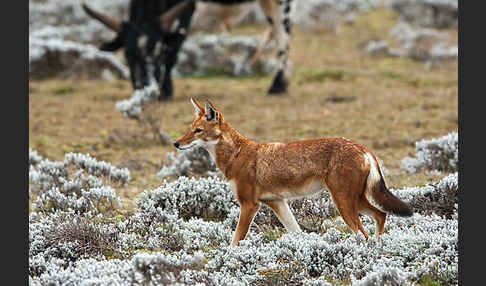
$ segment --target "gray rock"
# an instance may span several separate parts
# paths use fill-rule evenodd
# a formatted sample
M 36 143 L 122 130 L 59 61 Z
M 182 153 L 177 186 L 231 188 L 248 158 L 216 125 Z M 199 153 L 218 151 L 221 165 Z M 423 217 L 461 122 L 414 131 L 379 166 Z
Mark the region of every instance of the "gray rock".
M 113 82 L 117 79 L 116 78 L 110 70 L 105 68 L 105 69 L 102 70 L 101 75 L 102 79 L 107 82 Z
M 430 50 L 438 41 L 444 40 L 442 35 L 438 31 L 433 29 L 421 28 L 413 29 L 409 24 L 405 23 L 400 23 L 394 28 L 390 32 L 390 36 L 399 41 L 400 46 L 396 52 L 402 57 L 411 58 L 416 60 L 425 61 L 431 58 Z
M 222 73 L 237 76 L 254 73 L 270 73 L 274 71 L 275 67 L 275 61 L 265 59 L 264 57 L 260 57 L 257 61 L 253 70 L 249 69 L 246 64 L 251 57 L 255 54 L 260 40 L 256 37 L 246 36 L 210 35 L 195 35 L 187 39 L 183 45 L 179 54 L 178 61 L 173 75 L 180 76 L 192 75 L 199 76 L 212 72 Z
M 458 27 L 458 0 L 391 0 L 391 6 L 395 11 L 399 13 L 400 17 L 403 21 L 409 22 L 415 25 L 422 27 L 447 28 L 453 28 Z
M 291 17 L 292 20 L 295 25 L 303 28 L 307 28 L 323 30 L 336 31 L 338 23 L 338 16 L 339 16 L 335 1 L 321 0 L 309 0 L 303 6 L 301 2 L 295 1 L 293 3 L 293 7 Z
M 99 78 L 103 69 L 108 69 L 118 77 L 125 79 L 129 79 L 129 72 L 125 65 L 114 55 L 111 53 L 99 51 L 97 48 L 91 45 L 86 45 L 71 41 L 55 38 L 46 39 L 34 37 L 29 37 L 29 77 L 36 78 L 44 78 L 53 76 L 70 77 L 76 77 Z
M 115 106 L 117 110 L 121 112 L 129 118 L 136 119 L 140 119 L 141 117 L 144 106 L 153 103 L 159 97 L 160 93 L 158 86 L 156 82 L 152 82 L 152 83 L 145 87 L 141 89 L 134 90 L 133 95 L 129 98 L 124 100 L 118 101 Z
M 367 44 L 366 49 L 366 51 L 372 55 L 375 56 L 388 56 L 389 54 L 389 50 L 387 41 L 371 41 Z
M 436 29 L 426 28 L 413 28 L 408 23 L 402 22 L 391 30 L 389 36 L 399 45 L 395 46 L 391 46 L 389 42 L 385 40 L 377 41 L 370 41 L 366 47 L 366 51 L 374 55 L 408 58 L 425 62 L 430 67 L 436 65 L 445 60 L 457 59 L 458 54 L 458 50 L 457 46 L 453 46 L 446 44 L 448 35 Z
M 68 29 L 69 33 L 65 33 L 66 39 L 85 43 L 98 44 L 114 37 L 114 32 L 110 31 L 100 23 L 94 20 L 85 13 L 81 6 L 81 1 L 46 0 L 44 1 L 29 1 L 29 34 L 47 26 L 53 26 Z M 103 11 L 113 17 L 120 19 L 127 19 L 128 15 L 128 0 L 112 0 L 108 1 L 98 0 L 90 0 L 87 3 L 96 10 Z
M 431 56 L 431 58 L 427 63 L 428 68 L 433 68 L 439 66 L 441 62 L 449 60 L 454 60 L 458 58 L 458 47 L 456 46 L 449 46 L 443 43 L 439 43 L 435 45 L 434 45 L 430 52 Z

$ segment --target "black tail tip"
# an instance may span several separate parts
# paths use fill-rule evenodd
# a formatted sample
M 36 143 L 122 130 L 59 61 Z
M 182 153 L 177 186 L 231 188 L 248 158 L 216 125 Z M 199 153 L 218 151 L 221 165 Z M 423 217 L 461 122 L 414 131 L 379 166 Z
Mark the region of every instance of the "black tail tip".
M 406 206 L 406 207 L 398 209 L 399 210 L 394 210 L 392 213 L 398 216 L 403 217 L 408 217 L 412 216 L 414 212 L 413 211 L 410 206 Z

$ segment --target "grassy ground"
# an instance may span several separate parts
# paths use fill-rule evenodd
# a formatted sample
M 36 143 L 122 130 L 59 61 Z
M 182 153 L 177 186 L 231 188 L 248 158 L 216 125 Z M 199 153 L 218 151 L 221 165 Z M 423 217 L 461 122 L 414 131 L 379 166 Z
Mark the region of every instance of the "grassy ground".
M 369 40 L 386 38 L 390 29 L 397 23 L 397 17 L 391 10 L 379 9 L 358 17 L 354 25 L 341 25 L 337 33 L 298 30 L 294 28 L 291 43 L 290 58 L 293 63 L 293 74 L 287 96 L 271 97 L 265 94 L 271 82 L 271 76 L 242 78 L 236 78 L 219 75 L 196 78 L 175 79 L 175 97 L 173 101 L 152 107 L 151 114 L 160 117 L 160 127 L 174 139 L 185 133 L 193 118 L 193 108 L 189 101 L 191 96 L 199 100 L 209 99 L 223 112 L 225 119 L 244 135 L 259 142 L 274 141 L 284 142 L 321 137 L 346 137 L 371 148 L 382 161 L 389 172 L 387 179 L 388 187 L 395 188 L 424 184 L 437 178 L 424 174 L 409 175 L 400 169 L 400 161 L 406 156 L 414 156 L 414 142 L 421 139 L 441 136 L 458 129 L 458 61 L 447 62 L 433 69 L 427 69 L 423 63 L 405 59 L 372 57 L 362 49 Z M 52 79 L 43 81 L 29 80 L 29 146 L 45 157 L 55 160 L 62 160 L 66 152 L 89 153 L 98 159 L 129 168 L 133 178 L 131 182 L 118 191 L 126 206 L 143 191 L 160 186 L 161 180 L 155 176 L 166 161 L 165 153 L 174 151 L 173 146 L 164 146 L 154 139 L 149 128 L 123 116 L 115 107 L 115 102 L 130 97 L 132 93 L 130 82 L 123 80 L 110 83 L 99 80 L 73 80 Z M 257 26 L 235 29 L 237 34 L 259 34 L 264 28 Z M 457 29 L 448 31 L 457 42 Z

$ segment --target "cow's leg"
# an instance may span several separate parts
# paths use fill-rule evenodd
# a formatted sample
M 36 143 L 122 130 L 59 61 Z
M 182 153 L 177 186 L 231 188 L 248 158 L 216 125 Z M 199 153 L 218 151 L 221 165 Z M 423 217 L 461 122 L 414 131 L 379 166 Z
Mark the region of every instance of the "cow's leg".
M 144 35 L 139 26 L 129 23 L 124 25 L 124 30 L 126 31 L 125 44 L 125 56 L 130 72 L 130 76 L 134 89 L 139 89 L 148 86 L 150 82 L 149 78 L 148 63 L 148 57 L 146 43 L 142 45 L 139 42 L 140 37 Z
M 272 39 L 273 37 L 273 32 L 272 28 L 268 28 L 262 33 L 260 41 L 257 48 L 255 52 L 249 60 L 247 61 L 246 66 L 246 70 L 250 71 L 254 66 L 256 63 L 260 58 L 263 52 Z
M 264 13 L 268 23 L 271 26 L 263 32 L 258 46 L 255 52 L 251 58 L 250 58 L 246 64 L 246 69 L 251 70 L 267 46 L 274 37 L 274 30 L 273 32 L 274 21 L 272 17 L 272 11 L 277 8 L 277 3 L 273 0 L 261 0 L 259 3 Z
M 133 89 L 139 89 L 143 87 L 143 83 L 140 79 L 140 72 L 137 53 L 138 46 L 137 43 L 138 36 L 135 30 L 130 23 L 123 23 L 123 29 L 125 32 L 125 37 L 124 48 L 125 46 L 124 54 L 130 73 L 130 77 L 132 84 Z
M 160 59 L 161 49 L 161 45 L 160 40 L 157 34 L 151 29 L 146 31 L 148 38 L 145 44 L 141 49 L 145 50 L 145 61 L 147 64 L 147 74 L 148 72 L 147 78 L 149 86 L 154 82 L 159 84 L 160 80 L 161 61 Z
M 149 75 L 148 64 L 147 60 L 144 55 L 136 55 L 138 56 L 137 61 L 138 66 L 139 64 L 140 74 L 140 81 L 142 82 L 142 86 L 145 87 L 149 85 L 150 83 Z
M 193 14 L 195 10 L 195 2 L 193 1 L 186 7 L 178 17 L 179 23 L 174 31 L 164 36 L 163 40 L 166 47 L 165 53 L 163 57 L 164 59 L 165 69 L 162 81 L 161 88 L 161 94 L 158 100 L 163 101 L 172 99 L 173 95 L 173 88 L 172 77 L 171 73 L 173 68 L 177 62 L 178 54 L 180 49 L 186 38 L 189 29 Z
M 167 50 L 165 51 L 164 62 L 164 68 L 165 66 L 164 74 L 162 77 L 161 91 L 161 95 L 159 97 L 159 101 L 164 101 L 172 99 L 173 95 L 173 91 L 172 70 L 177 63 L 178 55 L 180 49 L 187 35 L 184 34 L 175 33 L 170 35 L 170 37 L 165 37 L 165 42 L 167 45 Z
M 277 62 L 278 61 L 277 71 L 275 75 L 271 86 L 267 93 L 271 95 L 279 95 L 284 93 L 287 91 L 289 74 L 288 60 L 290 35 L 291 31 L 290 14 L 291 4 L 291 0 L 271 0 L 276 2 L 276 7 L 277 8 L 272 8 L 273 32 L 277 42 L 278 54 Z M 268 0 L 259 0 L 262 1 L 270 1 Z M 275 7 L 275 5 L 271 6 Z
M 221 5 L 221 10 L 222 10 L 220 18 L 221 18 L 221 25 L 220 25 L 222 33 L 231 33 L 233 27 L 234 21 L 235 21 L 237 17 L 236 13 L 239 13 L 241 9 L 239 5 Z
M 161 65 L 159 61 L 155 61 L 154 63 L 153 72 L 153 77 L 157 83 L 160 83 L 161 71 Z
M 171 73 L 173 66 L 173 64 L 167 64 L 166 62 L 165 66 L 164 77 L 163 75 L 162 83 L 159 97 L 159 101 L 167 101 L 172 99 L 173 97 L 173 84 L 172 80 Z

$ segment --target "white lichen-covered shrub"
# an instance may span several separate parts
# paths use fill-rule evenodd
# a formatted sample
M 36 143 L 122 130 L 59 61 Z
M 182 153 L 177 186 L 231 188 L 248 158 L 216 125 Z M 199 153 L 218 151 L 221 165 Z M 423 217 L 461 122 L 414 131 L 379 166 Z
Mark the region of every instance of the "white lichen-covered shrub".
M 77 212 L 72 210 L 34 211 L 29 215 L 29 285 L 79 285 L 84 284 L 146 285 L 413 285 L 425 278 L 440 285 L 458 285 L 458 248 L 457 173 L 447 176 L 435 183 L 420 187 L 391 191 L 414 206 L 415 215 L 406 218 L 389 215 L 381 241 L 377 242 L 374 219 L 362 216 L 363 227 L 371 236 L 367 243 L 359 233 L 356 237 L 336 213 L 330 197 L 325 195 L 293 201 L 291 206 L 300 225 L 305 219 L 311 225 L 310 213 L 324 216 L 321 227 L 297 233 L 288 233 L 280 228 L 280 235 L 271 237 L 272 227 L 266 226 L 266 220 L 254 219 L 261 226 L 251 228 L 247 238 L 236 247 L 229 248 L 239 215 L 239 207 L 226 181 L 213 177 L 199 179 L 182 177 L 172 182 L 165 182 L 159 188 L 144 191 L 136 201 L 133 214 L 117 215 L 95 212 Z M 97 174 L 95 170 L 108 168 L 88 168 L 90 159 L 73 156 L 69 159 L 76 161 L 92 174 Z M 37 170 L 44 161 L 33 150 L 29 155 Z M 52 174 L 62 174 L 62 163 L 48 168 Z M 262 208 L 266 215 L 276 217 L 271 211 Z
M 48 266 L 51 264 L 66 266 L 70 263 L 85 258 L 96 258 L 98 259 L 115 251 L 118 237 L 118 231 L 115 227 L 99 223 L 92 219 L 92 214 L 79 215 L 73 212 L 57 211 L 45 215 L 38 213 L 31 214 L 29 218 L 29 272 L 31 276 L 37 276 L 48 271 Z
M 132 258 L 132 265 L 134 266 L 133 273 L 133 285 L 173 285 L 181 282 L 181 277 L 185 271 L 193 269 L 202 269 L 204 257 L 201 253 L 196 253 L 192 255 L 188 255 L 185 253 L 179 253 L 180 256 L 172 255 L 164 255 L 159 253 L 153 254 L 139 253 Z
M 306 285 L 316 285 L 320 279 L 323 284 L 325 280 L 344 281 L 351 279 L 362 285 L 370 285 L 370 280 L 380 284 L 383 280 L 400 285 L 406 281 L 416 281 L 425 275 L 446 285 L 457 284 L 457 220 L 448 220 L 433 216 L 416 215 L 411 218 L 391 218 L 380 244 L 372 239 L 367 243 L 346 232 L 331 227 L 325 234 L 307 233 L 289 233 L 276 240 L 265 242 L 261 235 L 250 234 L 237 248 L 227 249 L 227 243 L 218 243 L 214 236 L 221 232 L 231 232 L 230 228 L 221 227 L 215 231 L 216 222 L 202 228 L 188 227 L 188 223 L 181 221 L 177 222 L 186 234 L 185 238 L 193 238 L 189 242 L 194 247 L 181 250 L 169 258 L 162 252 L 154 253 L 156 257 L 149 255 L 134 255 L 122 264 L 119 259 L 107 260 L 101 258 L 97 261 L 92 259 L 89 267 L 84 263 L 85 259 L 79 259 L 65 267 L 59 264 L 59 259 L 49 264 L 45 272 L 38 276 L 32 275 L 31 280 L 51 281 L 63 277 L 68 281 L 79 281 L 81 277 L 88 279 L 114 279 L 122 285 L 131 285 L 135 278 L 140 285 L 147 281 L 170 281 L 169 286 L 175 281 L 188 285 L 203 283 L 207 285 L 272 285 L 277 281 L 302 281 Z M 366 229 L 373 228 L 368 219 L 364 224 Z M 199 221 L 192 221 L 191 225 L 198 224 L 209 224 Z M 106 267 L 105 271 L 101 270 L 101 265 Z M 168 269 L 159 273 L 158 269 Z M 89 274 L 96 268 L 96 272 Z
M 391 217 L 386 228 L 386 233 L 379 244 L 373 239 L 366 243 L 361 241 L 351 234 L 335 228 L 331 228 L 325 233 L 321 235 L 314 233 L 289 233 L 276 240 L 264 243 L 261 236 L 250 235 L 241 245 L 221 255 L 216 256 L 206 264 L 212 278 L 220 283 L 226 279 L 230 281 L 244 281 L 251 284 L 261 281 L 267 281 L 273 277 L 285 277 L 287 273 L 286 266 L 298 267 L 302 270 L 291 274 L 294 277 L 286 277 L 288 281 L 320 278 L 341 281 L 351 278 L 356 280 L 366 278 L 367 274 L 375 272 L 381 272 L 385 268 L 397 268 L 404 272 L 396 276 L 394 281 L 402 281 L 405 274 L 412 280 L 418 280 L 423 275 L 427 274 L 446 284 L 452 284 L 457 283 L 457 220 L 446 220 L 435 216 L 425 217 L 417 214 L 411 218 L 401 218 Z M 372 226 L 371 220 L 364 220 L 365 230 L 372 232 Z
M 354 281 L 353 285 L 360 286 L 376 286 L 397 285 L 413 285 L 409 280 L 410 274 L 403 271 L 398 268 L 389 267 L 384 267 L 381 269 L 368 273 L 365 277 L 358 281 Z
M 42 156 L 38 154 L 36 150 L 31 150 L 33 149 L 29 148 L 29 166 L 31 165 L 35 165 L 42 161 L 43 159 L 43 157 Z
M 121 112 L 126 116 L 130 118 L 139 119 L 142 113 L 143 107 L 148 104 L 152 103 L 158 99 L 160 92 L 158 85 L 154 80 L 149 85 L 143 88 L 134 90 L 133 94 L 130 98 L 116 102 L 115 108 Z
M 440 181 L 428 184 L 424 186 L 407 188 L 399 190 L 391 190 L 396 196 L 405 201 L 412 207 L 413 211 L 425 215 L 429 215 L 433 213 L 440 216 L 444 216 L 448 218 L 452 218 L 457 213 L 459 184 L 458 179 L 458 172 L 450 174 L 441 179 Z
M 458 171 L 459 156 L 458 139 L 458 132 L 453 132 L 441 137 L 430 139 L 424 139 L 415 143 L 415 148 L 416 154 L 415 158 L 409 157 L 405 157 L 401 162 L 401 168 L 411 173 L 416 173 L 424 170 L 435 171 L 440 171 L 451 172 Z
M 209 154 L 203 147 L 199 147 L 197 148 L 192 148 L 188 150 L 174 152 L 170 152 L 165 155 L 170 162 L 169 165 L 164 165 L 157 175 L 159 178 L 174 177 L 195 175 L 202 176 L 208 176 L 223 175 L 217 168 Z
M 182 218 L 187 218 L 196 217 L 205 219 L 224 220 L 230 213 L 232 208 L 238 206 L 233 194 L 229 189 L 229 184 L 226 182 L 216 177 L 202 178 L 198 180 L 184 176 L 173 182 L 164 182 L 162 186 L 149 192 L 142 193 L 137 201 L 137 205 L 141 212 L 154 212 L 161 213 L 166 212 L 171 214 L 175 214 Z
M 29 150 L 29 195 L 34 201 L 32 206 L 35 211 L 74 210 L 81 212 L 98 211 L 102 209 L 115 209 L 120 203 L 120 199 L 116 194 L 115 189 L 110 185 L 122 185 L 126 183 L 130 180 L 130 173 L 128 169 L 124 168 L 123 169 L 117 168 L 106 162 L 99 162 L 89 155 L 74 153 L 66 153 L 64 161 L 59 162 L 43 159 L 38 155 L 36 151 Z

